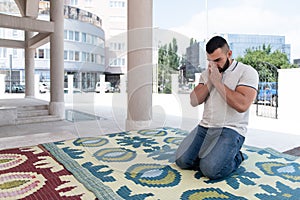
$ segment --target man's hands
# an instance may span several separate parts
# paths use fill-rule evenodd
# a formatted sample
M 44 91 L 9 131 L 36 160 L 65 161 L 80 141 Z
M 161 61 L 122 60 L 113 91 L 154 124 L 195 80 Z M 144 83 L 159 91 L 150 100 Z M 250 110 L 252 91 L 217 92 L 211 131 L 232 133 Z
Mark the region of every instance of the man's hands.
M 214 85 L 218 84 L 222 83 L 222 75 L 219 71 L 218 67 L 217 66 L 214 62 L 210 62 L 208 66 L 209 74 L 209 82 L 213 85 L 211 86 L 216 86 Z
M 222 84 L 222 75 L 219 71 L 218 67 L 217 67 L 213 62 L 208 65 L 208 78 L 205 84 L 200 84 L 196 86 L 190 95 L 190 102 L 193 107 L 197 106 L 203 103 L 207 98 L 212 88 L 216 86 L 213 86 L 218 83 Z
M 222 73 L 220 73 L 218 68 L 215 63 L 211 62 L 210 61 L 208 68 L 209 72 L 209 76 L 208 83 L 210 83 L 212 88 L 213 87 L 214 87 L 230 107 L 234 108 L 236 111 L 240 112 L 244 112 L 249 108 L 256 96 L 256 90 L 250 87 L 244 86 L 239 86 L 233 90 L 232 90 L 222 83 Z

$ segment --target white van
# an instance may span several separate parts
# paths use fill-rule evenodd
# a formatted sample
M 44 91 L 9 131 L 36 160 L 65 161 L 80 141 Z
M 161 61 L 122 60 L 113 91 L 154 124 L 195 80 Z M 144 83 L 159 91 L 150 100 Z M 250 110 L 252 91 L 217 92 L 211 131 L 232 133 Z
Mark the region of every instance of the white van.
M 111 83 L 109 82 L 98 82 L 96 83 L 95 92 L 98 93 L 103 93 L 112 92 L 112 90 Z

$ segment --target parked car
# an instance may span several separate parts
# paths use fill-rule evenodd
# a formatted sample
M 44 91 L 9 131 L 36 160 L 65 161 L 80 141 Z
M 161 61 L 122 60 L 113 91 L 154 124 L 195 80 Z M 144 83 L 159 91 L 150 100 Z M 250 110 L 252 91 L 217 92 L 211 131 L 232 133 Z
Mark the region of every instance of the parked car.
M 82 91 L 78 88 L 73 88 L 73 93 L 82 93 Z M 69 88 L 64 88 L 64 94 L 68 94 L 69 92 Z
M 266 103 L 272 106 L 277 106 L 278 93 L 277 86 L 277 82 L 259 82 L 258 89 L 258 93 L 256 101 L 258 103 Z
M 104 93 L 113 92 L 113 89 L 110 82 L 98 82 L 96 83 L 95 92 L 97 93 L 101 93 L 106 92 Z
M 48 88 L 50 88 L 46 83 L 40 82 L 39 85 L 39 92 L 41 93 L 45 93 L 50 91 L 50 89 Z
M 24 93 L 25 91 L 25 86 L 23 85 L 18 85 L 20 84 L 16 85 L 12 85 L 11 90 L 12 93 Z

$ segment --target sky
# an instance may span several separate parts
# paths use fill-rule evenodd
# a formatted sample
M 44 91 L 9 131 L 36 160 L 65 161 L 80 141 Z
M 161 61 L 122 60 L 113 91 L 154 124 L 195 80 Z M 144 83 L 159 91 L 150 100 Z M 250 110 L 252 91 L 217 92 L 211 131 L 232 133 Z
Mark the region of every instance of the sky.
M 285 43 L 291 45 L 291 61 L 300 57 L 300 14 L 299 10 L 300 4 L 299 0 L 225 0 L 207 0 L 207 4 L 205 0 L 153 0 L 153 26 L 158 28 L 177 32 L 190 38 L 194 38 L 198 41 L 202 41 L 206 38 L 218 33 L 245 34 L 276 35 L 285 36 Z M 207 13 L 206 6 L 207 5 Z

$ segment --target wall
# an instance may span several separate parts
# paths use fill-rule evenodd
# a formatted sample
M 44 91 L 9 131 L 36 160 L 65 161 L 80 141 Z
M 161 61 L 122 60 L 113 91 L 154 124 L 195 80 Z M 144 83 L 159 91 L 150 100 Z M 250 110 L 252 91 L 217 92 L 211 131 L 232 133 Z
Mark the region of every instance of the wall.
M 278 70 L 279 74 L 278 85 L 278 118 L 281 119 L 292 120 L 299 119 L 300 107 L 299 98 L 300 100 L 300 89 L 299 91 L 300 83 L 300 68 L 295 68 L 291 69 L 280 69 Z

